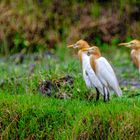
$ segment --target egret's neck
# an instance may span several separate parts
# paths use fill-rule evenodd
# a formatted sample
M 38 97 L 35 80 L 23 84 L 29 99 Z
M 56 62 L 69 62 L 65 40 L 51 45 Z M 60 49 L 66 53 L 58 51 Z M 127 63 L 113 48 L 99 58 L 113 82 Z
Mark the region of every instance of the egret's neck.
M 82 65 L 82 51 L 80 49 L 78 52 L 78 56 L 81 63 Z
M 94 59 L 97 59 L 101 57 L 101 54 L 99 50 L 97 51 L 93 54 L 92 53 L 92 57 L 94 57 Z
M 78 53 L 78 54 L 82 67 L 84 67 L 89 64 L 89 56 L 88 55 L 84 53 L 80 50 Z
M 131 55 L 134 55 L 132 54 L 136 55 L 140 55 L 140 48 L 138 49 L 132 49 L 131 51 Z
M 96 72 L 96 60 L 102 56 L 94 55 L 90 55 L 90 64 L 93 70 Z
M 133 50 L 140 51 L 140 46 L 134 46 L 130 48 Z

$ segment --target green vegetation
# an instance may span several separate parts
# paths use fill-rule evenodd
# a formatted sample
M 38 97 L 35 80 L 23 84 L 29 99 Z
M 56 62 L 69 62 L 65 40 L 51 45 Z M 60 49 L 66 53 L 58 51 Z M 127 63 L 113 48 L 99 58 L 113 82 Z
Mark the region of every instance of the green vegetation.
M 57 48 L 57 53 L 53 54 L 39 54 L 25 55 L 22 63 L 17 64 L 14 58 L 10 57 L 1 61 L 0 64 L 1 69 L 0 74 L 1 83 L 0 84 L 0 124 L 1 128 L 0 135 L 2 139 L 45 139 L 43 138 L 52 139 L 130 139 L 139 138 L 140 133 L 139 120 L 139 112 L 140 105 L 139 90 L 138 92 L 139 85 L 131 85 L 132 83 L 125 85 L 122 82 L 121 87 L 123 91 L 123 97 L 119 99 L 112 95 L 110 102 L 106 103 L 103 102 L 103 97 L 100 97 L 99 103 L 95 101 L 95 91 L 87 89 L 83 80 L 79 60 L 73 56 L 72 51 L 68 51 L 66 47 Z M 132 81 L 132 79 L 137 79 L 138 73 L 136 69 L 131 65 L 129 55 L 126 50 L 119 50 L 116 52 L 116 46 L 110 46 L 113 48 L 104 50 L 109 54 L 104 54 L 108 59 L 112 57 L 111 62 L 115 68 L 120 81 L 121 83 L 122 78 L 125 82 Z M 55 81 L 62 77 L 66 76 L 68 74 L 74 78 L 74 84 L 69 84 L 61 83 L 61 86 L 56 90 L 51 92 L 51 97 L 47 97 L 47 92 L 43 95 L 39 90 L 40 81 L 48 80 Z M 63 98 L 63 92 L 68 96 L 70 98 Z M 108 52 L 115 51 L 115 56 L 111 53 Z M 30 70 L 32 65 L 34 65 L 34 69 Z M 126 67 L 128 68 L 124 73 L 123 71 Z M 63 51 L 63 58 L 61 55 Z M 121 58 L 119 57 L 121 52 Z M 119 60 L 123 59 L 123 61 Z
M 0 138 L 5 140 L 18 139 L 58 139 L 62 140 L 69 139 L 79 139 L 83 140 L 88 139 L 110 139 L 114 140 L 123 139 L 128 139 L 132 140 L 140 138 L 140 128 L 139 124 L 140 116 L 140 94 L 139 75 L 137 70 L 133 65 L 130 58 L 130 49 L 123 47 L 119 47 L 116 45 L 122 41 L 129 41 L 140 36 L 140 2 L 135 0 L 121 0 L 117 1 L 111 0 L 96 0 L 92 1 L 74 0 L 67 1 L 49 0 L 0 0 L 0 60 Z M 87 89 L 83 80 L 80 63 L 77 57 L 77 52 L 66 48 L 67 45 L 75 42 L 81 38 L 86 40 L 91 44 L 99 46 L 103 55 L 107 58 L 114 69 L 117 75 L 123 94 L 122 98 L 118 98 L 112 93 L 110 102 L 103 103 L 102 95 L 97 103 L 96 98 L 95 90 L 91 89 Z
M 1 138 L 6 139 L 26 139 L 24 138 L 33 139 L 44 139 L 42 138 L 51 139 L 111 139 L 135 139 L 139 138 L 140 131 L 139 124 L 139 113 L 140 103 L 139 99 L 135 98 L 131 99 L 114 99 L 108 103 L 98 102 L 99 103 L 85 101 L 75 100 L 62 100 L 50 98 L 45 98 L 38 95 L 34 95 L 30 94 L 26 95 L 15 95 L 15 96 L 4 94 L 4 93 L 0 95 L 0 102 L 1 110 L 0 108 L 1 128 Z
M 105 1 L 101 0 L 87 1 L 79 0 L 75 0 L 60 2 L 56 0 L 36 0 L 38 1 L 30 0 L 1 0 L 0 5 L 1 18 L 0 19 L 1 26 L 0 39 L 0 53 L 7 55 L 11 54 L 16 53 L 23 50 L 23 49 L 27 52 L 34 52 L 43 51 L 47 48 L 54 48 L 62 43 L 62 41 L 71 43 L 81 38 L 85 39 L 93 43 L 96 43 L 95 39 L 99 39 L 102 42 L 111 43 L 113 37 L 123 41 L 129 36 L 133 38 L 137 38 L 140 34 L 139 26 L 140 22 L 139 14 L 140 10 L 139 6 L 140 2 L 135 0 L 127 0 L 111 1 L 109 0 Z M 71 7 L 68 6 L 71 5 Z

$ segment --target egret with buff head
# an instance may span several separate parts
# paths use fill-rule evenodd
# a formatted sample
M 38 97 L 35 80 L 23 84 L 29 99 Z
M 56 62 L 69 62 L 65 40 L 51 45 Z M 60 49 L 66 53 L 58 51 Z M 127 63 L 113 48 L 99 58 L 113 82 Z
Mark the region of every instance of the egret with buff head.
M 131 49 L 132 49 L 131 52 L 131 57 L 133 62 L 138 69 L 140 74 L 140 41 L 136 39 L 134 40 L 133 40 L 127 43 L 120 43 L 119 46 L 125 46 Z
M 90 64 L 96 75 L 101 83 L 103 87 L 104 93 L 104 100 L 109 100 L 110 93 L 110 89 L 112 89 L 116 94 L 116 95 L 120 97 L 122 95 L 122 91 L 121 90 L 117 79 L 114 71 L 109 63 L 106 59 L 107 58 L 102 57 L 101 54 L 101 53 L 98 47 L 94 46 L 95 47 L 86 48 L 85 51 L 89 54 L 90 60 Z
M 101 93 L 104 97 L 104 94 L 103 87 L 100 81 L 96 75 L 90 63 L 90 57 L 89 57 L 87 52 L 86 51 L 87 48 L 90 48 L 89 44 L 84 40 L 80 40 L 78 41 L 74 44 L 73 45 L 69 45 L 68 48 L 77 48 L 79 49 L 78 54 L 80 61 L 82 65 L 83 77 L 87 87 L 91 88 L 95 88 L 97 93 L 96 101 L 97 100 L 99 99 L 99 94 Z

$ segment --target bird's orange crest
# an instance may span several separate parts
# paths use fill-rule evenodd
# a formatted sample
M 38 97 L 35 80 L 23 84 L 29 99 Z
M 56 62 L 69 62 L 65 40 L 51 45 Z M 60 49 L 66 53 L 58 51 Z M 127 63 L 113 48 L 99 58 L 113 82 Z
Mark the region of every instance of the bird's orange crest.
M 80 39 L 82 40 L 77 41 L 75 44 L 67 46 L 69 48 L 76 48 L 81 49 L 90 47 L 88 43 L 84 40 Z
M 88 50 L 88 53 L 89 51 L 90 55 L 93 55 L 97 57 L 97 58 L 101 57 L 101 53 L 98 47 L 96 46 L 92 46 L 94 47 L 90 47 Z
M 79 49 L 78 54 L 80 60 L 82 63 L 82 54 L 85 49 L 90 47 L 88 43 L 84 40 L 80 39 L 80 40 L 75 43 L 75 44 L 67 46 L 69 48 L 78 48 Z

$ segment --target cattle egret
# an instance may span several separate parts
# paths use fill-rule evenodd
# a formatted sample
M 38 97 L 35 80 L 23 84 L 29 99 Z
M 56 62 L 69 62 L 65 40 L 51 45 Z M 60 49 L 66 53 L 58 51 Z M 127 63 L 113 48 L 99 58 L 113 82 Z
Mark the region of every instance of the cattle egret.
M 99 94 L 101 93 L 104 97 L 104 95 L 103 87 L 100 81 L 96 75 L 90 63 L 90 58 L 87 53 L 88 52 L 83 51 L 87 48 L 90 48 L 89 44 L 85 41 L 84 40 L 80 40 L 78 41 L 74 44 L 73 45 L 69 45 L 68 48 L 77 48 L 79 49 L 78 54 L 80 61 L 82 65 L 83 77 L 87 87 L 94 88 L 96 89 L 97 93 L 96 100 L 100 99 L 99 98 Z
M 140 41 L 135 39 L 136 40 L 133 40 L 127 43 L 120 43 L 119 46 L 124 46 L 128 47 L 132 49 L 131 52 L 131 57 L 133 62 L 136 66 L 138 69 L 140 74 Z
M 122 92 L 119 86 L 118 81 L 114 72 L 111 66 L 105 58 L 101 56 L 101 53 L 98 47 L 94 46 L 94 47 L 83 49 L 89 54 L 90 58 L 90 63 L 92 67 L 95 72 L 95 73 L 102 84 L 104 89 L 105 99 L 108 99 L 109 100 L 110 93 L 110 89 L 114 90 L 114 92 L 115 92 L 117 96 L 121 96 L 122 94 Z

